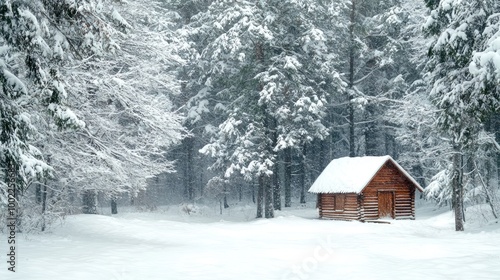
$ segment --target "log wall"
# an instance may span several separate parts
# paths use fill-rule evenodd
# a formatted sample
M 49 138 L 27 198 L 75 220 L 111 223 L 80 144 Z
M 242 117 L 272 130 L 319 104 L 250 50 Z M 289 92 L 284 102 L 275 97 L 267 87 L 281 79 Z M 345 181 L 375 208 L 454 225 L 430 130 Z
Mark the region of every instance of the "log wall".
M 378 193 L 381 191 L 392 191 L 394 194 L 394 205 L 393 218 L 398 219 L 415 219 L 415 186 L 400 172 L 396 166 L 390 162 L 387 162 L 380 170 L 364 190 L 363 195 L 362 207 L 364 210 L 364 217 L 366 220 L 379 219 L 378 204 Z
M 358 199 L 358 195 L 354 193 L 349 193 L 345 194 L 319 194 L 318 200 L 319 204 L 319 214 L 321 218 L 333 219 L 344 220 L 358 220 L 360 217 L 360 211 Z M 342 210 L 335 210 L 335 196 L 340 195 L 345 197 L 343 208 Z

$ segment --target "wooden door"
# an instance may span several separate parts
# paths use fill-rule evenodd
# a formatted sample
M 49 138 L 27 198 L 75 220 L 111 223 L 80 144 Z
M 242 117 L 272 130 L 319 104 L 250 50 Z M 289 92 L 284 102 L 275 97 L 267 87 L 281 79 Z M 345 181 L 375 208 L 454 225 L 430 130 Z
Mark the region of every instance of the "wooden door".
M 379 191 L 378 194 L 378 206 L 379 218 L 388 217 L 394 218 L 394 192 L 392 191 Z

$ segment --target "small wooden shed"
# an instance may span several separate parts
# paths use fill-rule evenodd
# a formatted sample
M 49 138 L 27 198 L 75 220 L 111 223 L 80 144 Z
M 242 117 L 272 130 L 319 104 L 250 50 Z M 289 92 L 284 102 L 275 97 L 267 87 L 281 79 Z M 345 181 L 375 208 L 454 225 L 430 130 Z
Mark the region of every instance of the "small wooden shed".
M 389 156 L 373 157 L 367 156 L 365 157 L 346 157 L 332 160 L 310 188 L 309 192 L 318 194 L 318 202 L 319 214 L 321 218 L 345 220 L 358 220 L 362 221 L 375 220 L 382 218 L 405 219 L 415 219 L 415 191 L 423 191 L 422 187 L 397 163 Z

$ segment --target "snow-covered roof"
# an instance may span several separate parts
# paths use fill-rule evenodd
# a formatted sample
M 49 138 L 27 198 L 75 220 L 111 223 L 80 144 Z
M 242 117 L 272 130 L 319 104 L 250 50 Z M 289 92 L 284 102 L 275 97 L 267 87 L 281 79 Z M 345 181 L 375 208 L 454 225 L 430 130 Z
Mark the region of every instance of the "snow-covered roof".
M 391 161 L 421 192 L 423 189 L 402 167 L 389 156 L 366 156 L 364 157 L 345 157 L 332 160 L 318 177 L 309 190 L 309 192 L 314 193 L 361 193 L 362 191 L 369 183 L 375 175 L 387 161 Z

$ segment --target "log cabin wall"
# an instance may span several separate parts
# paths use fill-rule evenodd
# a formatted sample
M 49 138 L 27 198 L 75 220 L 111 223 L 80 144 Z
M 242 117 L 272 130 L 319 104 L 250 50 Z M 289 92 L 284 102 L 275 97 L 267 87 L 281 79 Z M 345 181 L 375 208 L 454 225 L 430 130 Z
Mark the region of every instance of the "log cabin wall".
M 394 196 L 393 210 L 392 217 L 396 219 L 415 219 L 415 187 L 399 170 L 395 165 L 387 161 L 364 190 L 362 194 L 363 198 L 360 207 L 364 213 L 364 220 L 373 220 L 379 218 L 379 201 L 378 197 L 380 191 L 393 192 Z
M 354 193 L 348 193 L 346 194 L 319 194 L 318 199 L 318 205 L 320 218 L 332 219 L 343 220 L 356 220 L 360 219 L 360 213 L 359 209 L 360 207 L 358 199 L 358 195 Z

